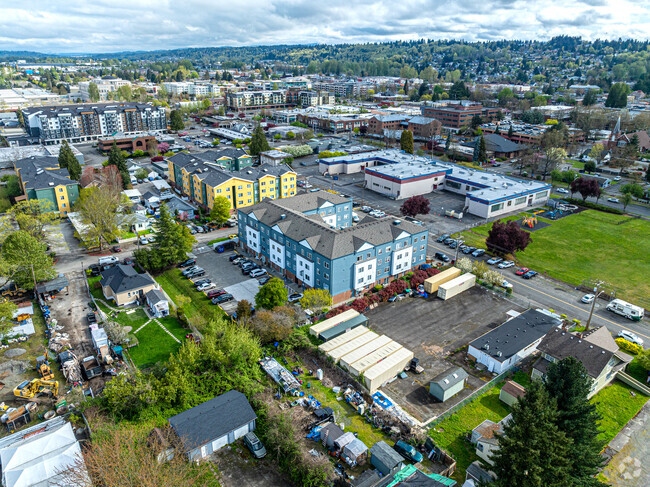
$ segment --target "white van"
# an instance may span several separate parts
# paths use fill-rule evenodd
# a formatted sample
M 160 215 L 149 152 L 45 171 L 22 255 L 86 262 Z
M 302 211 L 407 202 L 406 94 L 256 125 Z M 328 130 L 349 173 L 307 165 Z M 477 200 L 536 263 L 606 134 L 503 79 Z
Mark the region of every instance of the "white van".
M 98 263 L 100 265 L 110 265 L 114 264 L 118 262 L 118 259 L 114 256 L 109 256 L 105 257 L 99 258 Z

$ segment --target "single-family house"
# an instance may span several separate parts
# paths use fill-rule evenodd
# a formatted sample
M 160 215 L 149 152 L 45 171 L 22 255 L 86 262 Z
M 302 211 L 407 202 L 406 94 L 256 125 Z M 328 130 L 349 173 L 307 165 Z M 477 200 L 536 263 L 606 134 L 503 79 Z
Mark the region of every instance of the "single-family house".
M 462 367 L 451 367 L 440 374 L 433 379 L 430 384 L 430 394 L 432 395 L 441 402 L 444 402 L 452 397 L 459 392 L 463 390 L 468 373 Z
M 146 216 L 139 213 L 134 213 L 136 214 L 131 215 L 131 227 L 133 231 L 138 232 L 142 232 L 147 230 L 152 227 L 152 219 Z
M 140 201 L 142 196 L 141 192 L 137 189 L 127 189 L 122 192 L 128 199 L 131 203 L 139 203 Z
M 179 438 L 183 450 L 189 460 L 197 460 L 205 458 L 223 447 L 236 441 L 247 433 L 255 430 L 257 417 L 245 396 L 239 391 L 231 390 L 168 419 L 169 424 Z
M 394 449 L 385 442 L 383 441 L 379 441 L 370 448 L 371 458 L 371 465 L 375 467 L 382 475 L 387 475 L 395 473 L 401 470 L 404 466 L 405 459 Z
M 489 470 L 487 470 L 482 466 L 480 461 L 476 460 L 470 464 L 466 470 L 466 480 L 462 487 L 476 487 L 483 483 L 490 483 L 496 480 L 496 474 Z
M 489 464 L 494 465 L 490 457 L 498 448 L 498 435 L 503 435 L 503 427 L 513 418 L 510 414 L 497 423 L 490 420 L 486 420 L 472 430 L 470 439 L 471 443 L 476 445 L 476 455 Z
M 178 214 L 178 217 L 182 220 L 193 220 L 195 217 L 196 208 L 187 202 L 173 194 L 171 198 L 167 198 L 165 202 L 171 214 Z
M 501 325 L 493 329 L 470 343 L 467 352 L 468 358 L 486 367 L 488 371 L 499 374 L 509 369 L 534 352 L 545 335 L 552 329 L 561 326 L 560 317 L 548 311 L 537 309 L 530 309 L 511 318 Z
M 160 196 L 156 195 L 150 191 L 147 191 L 143 196 L 142 194 L 142 199 L 145 206 L 146 207 L 151 209 L 155 209 L 159 207 L 160 205 Z
M 499 399 L 507 405 L 512 407 L 521 398 L 525 395 L 526 389 L 521 385 L 513 381 L 509 380 L 504 383 L 500 391 Z
M 145 298 L 147 306 L 152 315 L 157 318 L 164 317 L 169 315 L 169 303 L 167 299 L 161 290 L 157 289 L 153 289 L 145 294 Z
M 282 164 L 284 160 L 288 158 L 292 158 L 291 154 L 284 152 L 280 150 L 271 150 L 260 153 L 260 164 L 269 164 L 275 166 Z
M 594 395 L 613 380 L 618 372 L 624 370 L 627 364 L 632 361 L 633 357 L 619 350 L 612 336 L 605 326 L 590 330 L 582 336 L 559 329 L 555 329 L 548 333 L 538 346 L 542 356 L 535 364 L 531 374 L 532 378 L 543 379 L 550 364 L 568 357 L 574 357 L 583 364 L 592 382 L 589 398 Z
M 128 305 L 136 302 L 144 300 L 144 295 L 158 286 L 154 279 L 147 273 L 139 274 L 132 266 L 126 265 L 117 265 L 105 270 L 101 273 L 101 278 L 100 282 L 103 293 L 106 299 L 115 301 L 118 306 Z

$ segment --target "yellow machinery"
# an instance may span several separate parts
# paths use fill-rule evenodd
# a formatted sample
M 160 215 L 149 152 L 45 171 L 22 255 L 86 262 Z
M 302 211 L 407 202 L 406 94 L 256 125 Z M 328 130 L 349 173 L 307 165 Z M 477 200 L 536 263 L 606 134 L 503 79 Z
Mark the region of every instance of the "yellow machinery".
M 26 380 L 14 388 L 14 396 L 19 399 L 25 399 L 29 400 L 41 395 L 46 395 L 57 398 L 59 390 L 59 385 L 58 381 L 54 381 L 38 379 L 34 379 L 30 381 Z
M 15 282 L 9 282 L 3 286 L 0 290 L 0 295 L 3 297 L 21 297 L 25 295 L 26 291 L 16 286 Z
M 51 370 L 47 358 L 44 354 L 43 356 L 37 357 L 36 361 L 37 363 L 37 368 L 40 375 L 43 380 L 48 381 L 54 379 L 54 375 Z

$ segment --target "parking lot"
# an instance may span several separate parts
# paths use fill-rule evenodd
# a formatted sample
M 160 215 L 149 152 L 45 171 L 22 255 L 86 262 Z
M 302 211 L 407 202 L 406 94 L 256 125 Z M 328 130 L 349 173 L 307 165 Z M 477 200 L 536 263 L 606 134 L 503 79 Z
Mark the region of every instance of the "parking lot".
M 452 399 L 444 403 L 439 403 L 428 393 L 429 382 L 436 376 L 455 364 L 446 358 L 449 354 L 490 330 L 502 324 L 507 318 L 506 314 L 508 310 L 524 311 L 522 308 L 479 287 L 475 287 L 446 301 L 434 297 L 426 298 L 408 298 L 386 305 L 382 305 L 366 313 L 371 327 L 375 332 L 386 335 L 414 352 L 425 372 L 420 375 L 409 374 L 407 379 L 397 379 L 383 388 L 387 394 L 418 419 L 424 421 L 443 412 L 464 398 L 485 382 L 478 377 L 477 372 L 466 367 L 470 375 L 467 382 L 468 387 Z

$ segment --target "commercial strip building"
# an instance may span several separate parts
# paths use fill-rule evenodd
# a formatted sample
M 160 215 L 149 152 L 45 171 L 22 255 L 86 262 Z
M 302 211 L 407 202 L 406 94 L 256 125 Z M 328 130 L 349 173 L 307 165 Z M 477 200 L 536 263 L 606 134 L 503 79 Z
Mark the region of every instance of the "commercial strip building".
M 152 135 L 128 136 L 122 133 L 117 133 L 113 135 L 105 138 L 99 139 L 98 144 L 99 150 L 106 152 L 110 151 L 114 143 L 117 145 L 118 149 L 126 151 L 131 153 L 137 150 L 147 151 L 147 145 L 152 142 L 158 145 L 156 137 Z
M 14 161 L 31 157 L 38 157 L 45 156 L 58 157 L 60 151 L 61 145 L 50 145 L 46 146 L 42 145 L 29 145 L 27 146 L 13 146 L 0 148 L 0 168 L 6 169 L 15 167 L 13 165 Z M 82 166 L 85 163 L 83 154 L 73 145 L 69 143 L 69 146 L 75 157 Z
M 551 125 L 539 125 L 523 123 L 523 122 L 512 121 L 510 122 L 501 122 L 487 123 L 480 126 L 484 134 L 492 134 L 498 132 L 501 136 L 505 137 L 514 142 L 530 145 L 540 145 L 545 132 L 550 129 Z M 585 141 L 585 135 L 583 131 L 573 128 L 569 128 L 569 143 L 579 143 Z M 508 135 L 511 125 L 513 130 L 512 135 Z
M 192 201 L 208 209 L 212 209 L 215 197 L 222 196 L 229 199 L 233 210 L 253 205 L 266 198 L 274 199 L 285 198 L 295 195 L 297 190 L 297 175 L 290 167 L 283 164 L 274 165 L 266 164 L 253 168 L 251 156 L 241 149 L 223 149 L 194 154 L 179 153 L 167 159 L 169 170 L 169 179 L 171 184 Z
M 68 170 L 60 168 L 57 157 L 51 156 L 34 156 L 14 161 L 14 168 L 19 179 L 24 195 L 15 200 L 34 200 L 49 201 L 52 205 L 52 211 L 57 211 L 62 216 L 66 216 L 79 197 L 79 186 L 77 182 L 70 179 Z
M 466 196 L 464 211 L 484 218 L 488 218 L 515 211 L 531 206 L 545 204 L 550 195 L 551 185 L 537 181 L 529 181 L 494 173 L 490 173 L 453 164 L 404 153 L 395 149 L 389 149 L 329 158 L 319 160 L 319 172 L 333 174 L 365 172 L 365 187 L 394 199 L 402 199 L 442 189 Z
M 365 218 L 352 227 L 352 200 L 323 191 L 317 191 L 274 201 L 267 199 L 255 205 L 239 209 L 238 216 L 240 242 L 244 250 L 254 255 L 287 278 L 305 287 L 314 287 L 329 290 L 335 304 L 360 294 L 376 284 L 385 284 L 403 275 L 412 268 L 425 262 L 428 232 L 425 228 L 401 220 Z
M 458 129 L 470 125 L 473 117 L 477 115 L 485 122 L 489 122 L 494 120 L 498 117 L 499 108 L 491 108 L 483 107 L 480 103 L 476 103 L 463 100 L 457 101 L 435 102 L 431 104 L 424 105 L 421 110 L 423 116 L 437 119 L 446 128 Z
M 116 103 L 112 104 L 89 104 L 37 107 L 30 107 L 21 109 L 25 123 L 25 127 L 30 136 L 40 139 L 44 145 L 59 144 L 64 140 L 75 143 L 93 141 L 101 137 L 109 136 L 117 132 L 127 135 L 138 135 L 148 132 L 161 132 L 167 129 L 167 120 L 165 107 L 142 103 Z

